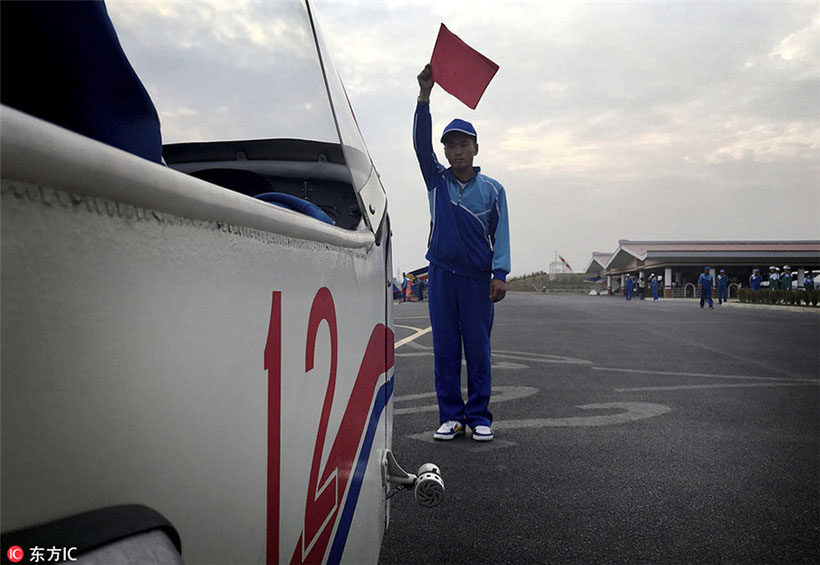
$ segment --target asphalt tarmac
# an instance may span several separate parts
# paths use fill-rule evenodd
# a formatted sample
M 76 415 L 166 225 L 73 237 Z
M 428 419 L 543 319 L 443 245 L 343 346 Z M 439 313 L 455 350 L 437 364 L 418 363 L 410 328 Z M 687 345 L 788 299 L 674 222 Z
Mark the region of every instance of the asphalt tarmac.
M 440 506 L 429 510 L 416 504 L 410 491 L 391 498 L 391 521 L 382 545 L 381 564 L 630 563 L 817 563 L 820 558 L 820 471 L 820 312 L 725 305 L 701 310 L 695 300 L 626 301 L 622 298 L 511 293 L 496 308 L 492 339 L 494 442 L 474 442 L 469 435 L 445 442 L 431 440 L 439 421 L 435 401 L 431 333 L 401 342 L 430 326 L 426 302 L 395 305 L 396 343 L 393 449 L 399 463 L 411 473 L 425 461 L 440 465 L 447 492 Z M 466 388 L 466 366 L 461 381 Z

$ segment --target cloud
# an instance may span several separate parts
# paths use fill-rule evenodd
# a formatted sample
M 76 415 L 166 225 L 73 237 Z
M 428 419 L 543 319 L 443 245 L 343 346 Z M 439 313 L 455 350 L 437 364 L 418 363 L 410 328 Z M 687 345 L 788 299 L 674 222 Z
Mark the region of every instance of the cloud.
M 510 170 L 531 170 L 546 174 L 553 172 L 574 173 L 582 174 L 598 171 L 607 164 L 602 159 L 599 145 L 580 143 L 573 129 L 561 126 L 560 129 L 551 119 L 528 126 L 514 127 L 507 130 L 498 147 L 502 160 L 507 162 Z
M 736 161 L 754 161 L 762 163 L 772 163 L 784 160 L 797 160 L 816 161 L 820 152 L 820 125 L 801 122 L 784 123 L 776 122 L 762 123 L 758 121 L 741 118 L 729 121 L 722 126 L 725 144 L 702 156 L 706 163 L 719 163 L 731 160 Z
M 777 44 L 769 56 L 784 62 L 796 68 L 800 79 L 820 79 L 820 12 L 813 17 L 810 24 L 802 29 L 790 34 Z

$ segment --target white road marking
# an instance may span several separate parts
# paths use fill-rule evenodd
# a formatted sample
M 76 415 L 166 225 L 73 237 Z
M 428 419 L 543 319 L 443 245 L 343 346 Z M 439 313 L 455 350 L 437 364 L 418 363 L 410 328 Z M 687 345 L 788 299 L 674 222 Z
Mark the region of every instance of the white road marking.
M 524 361 L 531 361 L 541 363 L 574 364 L 580 364 L 587 365 L 593 362 L 569 357 L 555 355 L 539 354 L 527 354 L 512 352 L 493 351 L 491 356 L 496 357 L 506 358 Z
M 527 366 L 514 363 L 503 364 L 504 362 L 495 363 L 497 358 L 529 362 L 580 365 L 591 365 L 592 361 L 556 355 L 498 350 L 492 350 L 492 357 L 494 362 L 493 368 L 527 368 Z M 412 353 L 403 353 L 397 354 L 397 356 L 408 357 L 414 356 L 433 355 L 433 347 L 413 344 L 415 349 L 420 350 Z M 424 334 L 415 334 L 395 344 L 396 348 Z M 397 326 L 409 329 L 420 330 L 407 326 Z M 427 327 L 427 332 L 431 329 Z
M 679 385 L 647 387 L 615 388 L 615 392 L 621 393 L 628 392 L 661 391 L 687 390 L 708 389 L 742 388 L 753 387 L 782 387 L 805 386 L 819 386 L 820 382 L 762 382 L 758 383 L 726 384 L 702 385 Z
M 516 446 L 516 443 L 511 441 L 498 438 L 496 438 L 489 442 L 479 442 L 471 441 L 472 447 L 468 448 L 467 451 L 476 452 L 484 452 L 490 450 Z M 432 439 L 432 434 L 429 435 Z
M 499 430 L 556 427 L 597 427 L 627 423 L 662 415 L 671 411 L 670 407 L 660 404 L 636 402 L 616 402 L 582 405 L 576 407 L 582 410 L 623 410 L 623 412 L 608 415 L 514 420 L 498 420 L 493 422 L 492 429 Z M 429 442 L 433 442 L 432 431 L 408 435 L 408 438 Z M 507 447 L 515 444 L 511 441 L 497 447 Z M 497 438 L 493 443 L 500 442 Z
M 466 436 L 470 446 L 466 448 L 466 451 L 475 452 L 479 452 L 515 446 L 518 445 L 514 442 L 496 437 L 495 439 L 489 442 L 477 442 L 472 440 L 469 431 Z M 434 440 L 432 431 L 409 435 L 409 438 L 429 443 L 446 443 L 447 440 Z M 460 439 L 448 440 L 454 443 L 453 447 L 464 447 Z
M 671 411 L 670 407 L 662 404 L 638 402 L 615 402 L 576 406 L 581 410 L 618 410 L 615 414 L 579 416 L 559 418 L 544 418 L 509 420 L 496 420 L 492 427 L 497 430 L 555 427 L 596 427 L 622 424 L 662 415 Z M 818 386 L 820 382 L 815 379 L 726 375 L 705 373 L 661 371 L 592 366 L 593 371 L 659 376 L 693 377 L 716 379 L 761 381 L 752 383 L 694 384 L 617 388 L 613 390 L 618 393 L 633 392 L 656 392 L 680 390 L 789 386 Z M 492 357 L 526 362 L 591 365 L 592 361 L 554 355 L 514 351 L 495 350 Z M 494 388 L 493 403 L 519 399 L 539 392 L 531 387 L 499 386 Z M 414 334 L 396 343 L 397 348 L 409 343 L 417 351 L 396 355 L 410 357 L 432 355 L 432 347 L 410 342 L 431 331 L 431 327 L 422 329 L 405 326 L 397 326 L 415 330 Z M 394 409 L 394 414 L 398 415 L 438 411 L 437 405 Z M 394 402 L 405 402 L 427 398 L 435 398 L 435 392 L 396 397 Z M 406 436 L 420 441 L 434 442 L 431 431 Z M 514 442 L 497 438 L 492 448 L 514 447 Z M 527 366 L 503 361 L 493 368 L 522 368 Z M 487 445 L 478 445 L 468 450 L 473 451 L 489 449 Z
M 502 385 L 493 387 L 492 400 L 493 404 L 524 398 L 536 394 L 538 389 L 526 386 L 505 386 Z M 437 412 L 439 407 L 435 404 L 423 406 L 403 408 L 394 408 L 393 415 L 411 414 L 426 412 Z M 394 397 L 394 403 L 405 402 L 436 397 L 435 391 L 431 392 Z M 465 387 L 461 392 L 465 395 L 468 393 Z
M 530 367 L 527 365 L 505 361 L 494 363 L 491 366 L 492 369 L 515 370 L 526 369 Z M 466 366 L 466 360 L 465 363 Z
M 573 364 L 592 364 L 592 361 L 563 356 L 540 353 L 536 353 L 504 350 L 492 350 L 493 355 L 524 358 L 542 362 L 549 362 Z
M 660 404 L 636 402 L 615 402 L 583 405 L 576 407 L 582 410 L 626 410 L 616 414 L 597 416 L 584 416 L 560 418 L 529 419 L 517 420 L 501 420 L 493 423 L 493 428 L 500 429 L 509 429 L 555 427 L 592 427 L 621 424 L 662 415 L 671 411 L 670 407 Z
M 508 370 L 517 370 L 529 368 L 529 365 L 522 364 L 506 361 L 493 361 L 491 365 L 491 369 Z M 396 357 L 428 357 L 432 356 L 432 352 L 428 351 L 417 351 L 415 352 L 396 353 Z M 462 366 L 466 366 L 466 360 L 462 360 Z M 414 346 L 413 342 L 406 345 Z
M 398 326 L 396 327 L 401 327 L 409 329 L 413 329 L 417 330 L 416 333 L 409 336 L 399 341 L 394 343 L 394 350 L 432 331 L 432 327 L 431 326 L 424 329 L 419 329 L 406 326 Z
M 591 370 L 610 372 L 617 372 L 654 375 L 682 376 L 703 377 L 707 378 L 728 379 L 757 380 L 765 381 L 800 382 L 816 383 L 820 382 L 815 379 L 789 378 L 767 377 L 746 376 L 738 375 L 724 375 L 700 373 L 680 372 L 674 372 L 615 368 L 592 366 Z

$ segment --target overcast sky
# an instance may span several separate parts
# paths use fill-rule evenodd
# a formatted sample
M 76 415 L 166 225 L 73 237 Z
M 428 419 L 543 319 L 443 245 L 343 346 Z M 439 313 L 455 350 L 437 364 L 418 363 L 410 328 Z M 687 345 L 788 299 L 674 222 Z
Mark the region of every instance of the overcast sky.
M 366 142 L 386 189 L 394 234 L 394 267 L 404 271 L 423 266 L 429 222 L 426 194 L 412 148 L 411 127 L 418 87 L 415 77 L 430 57 L 440 22 L 501 67 L 475 111 L 437 87 L 430 103 L 435 133 L 455 116 L 474 122 L 481 147 L 475 164 L 506 187 L 510 212 L 513 276 L 547 269 L 556 249 L 579 271 L 587 266 L 593 251 L 613 252 L 619 239 L 769 240 L 820 239 L 820 2 L 675 2 L 347 2 L 313 2 L 326 44 L 345 83 Z M 164 142 L 265 137 L 280 104 L 269 93 L 287 91 L 288 80 L 268 74 L 264 56 L 275 46 L 303 43 L 306 39 L 283 26 L 277 14 L 290 9 L 281 2 L 107 2 L 125 51 L 158 106 Z

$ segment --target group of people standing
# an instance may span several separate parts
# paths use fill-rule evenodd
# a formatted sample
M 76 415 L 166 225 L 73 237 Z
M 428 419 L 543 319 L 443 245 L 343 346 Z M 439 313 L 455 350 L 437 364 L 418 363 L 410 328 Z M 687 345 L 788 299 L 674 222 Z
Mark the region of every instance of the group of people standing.
M 782 271 L 777 267 L 773 266 L 769 267 L 768 290 L 792 290 L 792 284 L 793 276 L 789 265 L 785 265 Z M 710 273 L 710 269 L 707 265 L 699 276 L 698 285 L 701 290 L 700 306 L 702 309 L 707 301 L 711 310 L 713 309 L 712 288 L 714 284 L 713 277 Z M 722 268 L 717 280 L 719 304 L 728 301 L 728 278 Z M 749 285 L 752 291 L 760 290 L 762 285 L 762 276 L 759 268 L 755 268 L 749 279 Z M 811 270 L 807 270 L 803 283 L 805 291 L 814 291 L 814 281 Z
M 707 303 L 710 309 L 714 309 L 713 290 L 716 286 L 719 305 L 728 301 L 729 279 L 724 269 L 720 269 L 719 273 L 715 277 L 709 266 L 705 266 L 703 271 L 699 276 L 697 284 L 700 290 L 700 307 L 704 308 Z M 658 277 L 652 272 L 648 282 L 642 276 L 636 280 L 628 273 L 625 277 L 625 299 L 630 301 L 636 292 L 643 301 L 647 288 L 651 288 L 653 300 L 658 301 Z M 782 270 L 778 267 L 773 266 L 769 267 L 768 284 L 769 290 L 792 290 L 793 275 L 789 265 L 785 265 Z M 749 279 L 749 285 L 752 291 L 760 290 L 763 282 L 763 278 L 759 268 L 755 268 Z M 815 286 L 811 271 L 807 269 L 803 284 L 806 291 L 813 291 Z
M 792 290 L 793 275 L 789 265 L 784 265 L 782 272 L 779 267 L 773 266 L 769 266 L 768 285 L 768 290 Z M 753 273 L 749 280 L 751 290 L 760 290 L 762 283 L 762 276 L 759 269 L 755 268 Z M 815 285 L 812 275 L 812 271 L 807 269 L 805 275 L 803 283 L 805 290 L 809 291 L 814 290 Z
M 714 309 L 712 294 L 712 289 L 715 284 L 714 275 L 710 274 L 710 266 L 705 266 L 703 272 L 699 275 L 698 284 L 701 290 L 700 295 L 700 307 L 703 308 L 708 301 L 709 309 Z M 717 281 L 719 305 L 724 302 L 728 302 L 728 277 L 722 268 L 718 274 Z
M 659 281 L 656 275 L 651 273 L 648 283 L 643 276 L 636 280 L 632 278 L 630 274 L 626 274 L 625 285 L 625 294 L 626 300 L 631 300 L 633 295 L 636 290 L 641 300 L 644 300 L 646 292 L 648 286 L 651 290 L 653 297 L 653 301 L 657 301 L 659 299 L 658 290 Z

